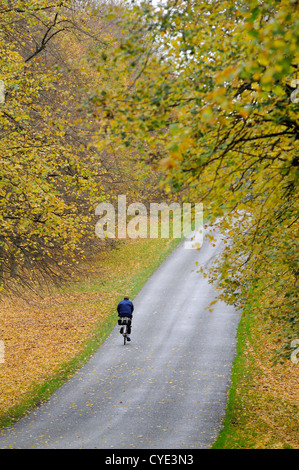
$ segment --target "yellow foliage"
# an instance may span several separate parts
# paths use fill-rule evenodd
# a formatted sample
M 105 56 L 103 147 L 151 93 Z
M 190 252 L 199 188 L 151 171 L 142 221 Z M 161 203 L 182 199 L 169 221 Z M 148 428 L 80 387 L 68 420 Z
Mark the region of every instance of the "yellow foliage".
M 123 21 L 124 36 L 113 53 L 113 59 L 117 66 L 135 63 L 133 88 L 124 87 L 121 96 L 110 96 L 109 105 L 110 115 L 106 117 L 105 125 L 109 128 L 109 142 L 112 146 L 122 133 L 131 133 L 133 146 L 147 159 L 149 155 L 165 172 L 164 182 L 189 200 L 203 201 L 213 222 L 217 220 L 221 230 L 232 239 L 211 271 L 211 277 L 219 282 L 224 300 L 239 306 L 258 298 L 261 311 L 286 322 L 288 334 L 295 338 L 298 332 L 295 316 L 297 298 L 295 293 L 298 280 L 295 231 L 298 227 L 298 104 L 292 99 L 291 90 L 298 66 L 297 42 L 298 38 L 298 2 L 234 2 L 184 1 L 169 2 L 169 8 L 155 10 L 137 5 Z M 275 302 L 270 308 L 267 302 L 267 290 L 270 285 L 275 286 Z

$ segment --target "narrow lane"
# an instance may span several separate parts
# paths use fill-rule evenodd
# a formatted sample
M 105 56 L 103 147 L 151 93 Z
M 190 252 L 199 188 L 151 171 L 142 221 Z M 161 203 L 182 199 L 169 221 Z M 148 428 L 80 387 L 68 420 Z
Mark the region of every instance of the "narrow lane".
M 222 302 L 217 304 L 212 313 L 205 309 L 214 298 L 214 287 L 198 272 L 200 265 L 207 265 L 222 249 L 221 240 L 214 247 L 205 240 L 201 251 L 184 249 L 184 241 L 179 245 L 150 278 L 134 301 L 135 308 L 132 332 L 132 342 L 124 346 L 117 325 L 103 345 L 83 368 L 79 371 L 44 404 L 11 427 L 2 431 L 0 438 L 0 448 L 87 448 L 124 449 L 135 448 L 150 449 L 209 448 L 217 437 L 224 416 L 232 362 L 235 354 L 236 334 L 240 313 Z

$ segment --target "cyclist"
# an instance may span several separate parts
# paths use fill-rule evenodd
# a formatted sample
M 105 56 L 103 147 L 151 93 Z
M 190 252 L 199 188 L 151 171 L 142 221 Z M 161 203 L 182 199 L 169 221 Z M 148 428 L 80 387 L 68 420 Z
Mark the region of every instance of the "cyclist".
M 134 308 L 133 302 L 129 300 L 129 296 L 128 295 L 124 295 L 124 300 L 120 301 L 117 307 L 118 316 L 120 319 L 124 317 L 126 317 L 130 319 L 130 320 L 127 331 L 128 335 L 130 334 L 131 334 L 131 327 L 132 319 Z M 127 336 L 127 340 L 131 342 L 131 337 Z M 120 330 L 121 335 L 123 331 L 123 326 Z

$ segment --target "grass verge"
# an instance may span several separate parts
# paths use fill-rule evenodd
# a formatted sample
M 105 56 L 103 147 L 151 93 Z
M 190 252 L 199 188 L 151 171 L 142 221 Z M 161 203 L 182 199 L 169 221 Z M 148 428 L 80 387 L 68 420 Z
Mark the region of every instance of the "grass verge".
M 243 313 L 238 330 L 237 354 L 233 364 L 231 383 L 227 404 L 227 408 L 222 430 L 212 448 L 217 449 L 294 449 L 299 447 L 298 422 L 298 365 L 290 361 L 276 364 L 273 363 L 273 354 L 277 345 L 275 330 L 272 320 L 261 315 L 248 306 Z

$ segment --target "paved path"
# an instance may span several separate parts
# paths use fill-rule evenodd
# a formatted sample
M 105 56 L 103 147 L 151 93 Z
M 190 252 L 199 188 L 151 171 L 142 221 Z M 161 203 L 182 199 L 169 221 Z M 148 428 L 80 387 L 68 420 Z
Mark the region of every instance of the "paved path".
M 198 271 L 200 265 L 206 265 L 223 249 L 219 240 L 214 248 L 205 240 L 201 251 L 184 249 L 184 241 L 179 245 L 150 278 L 134 301 L 135 309 L 132 332 L 132 342 L 124 346 L 117 326 L 89 362 L 52 396 L 50 400 L 11 427 L 3 431 L 0 437 L 0 448 L 37 448 L 176 449 L 209 448 L 217 436 L 224 416 L 232 362 L 234 357 L 237 327 L 240 313 L 223 303 L 218 303 L 212 313 L 205 309 L 214 298 L 214 289 Z

